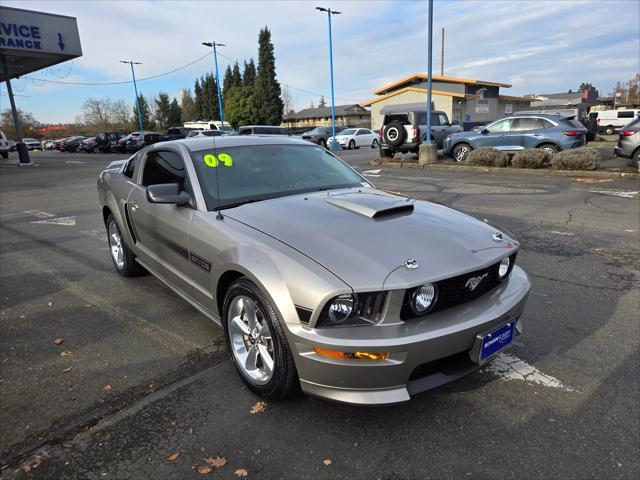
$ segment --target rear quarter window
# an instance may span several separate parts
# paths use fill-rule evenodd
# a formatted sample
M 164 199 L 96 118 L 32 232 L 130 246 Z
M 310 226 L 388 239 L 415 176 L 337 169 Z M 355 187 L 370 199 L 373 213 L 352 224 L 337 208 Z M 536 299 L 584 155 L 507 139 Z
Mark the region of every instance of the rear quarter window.
M 392 115 L 386 115 L 385 118 L 385 125 L 386 125 L 394 121 L 397 121 L 403 124 L 408 124 L 410 123 L 408 114 L 394 114 Z

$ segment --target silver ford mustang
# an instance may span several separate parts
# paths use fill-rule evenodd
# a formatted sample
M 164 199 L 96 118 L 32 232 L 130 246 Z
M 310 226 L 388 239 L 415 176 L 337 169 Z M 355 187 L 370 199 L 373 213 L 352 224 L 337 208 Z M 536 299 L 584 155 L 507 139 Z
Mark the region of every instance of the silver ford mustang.
M 384 404 L 406 401 L 413 395 L 463 376 L 495 357 L 521 332 L 521 316 L 530 287 L 527 275 L 515 263 L 519 244 L 510 236 L 483 222 L 443 206 L 377 190 L 365 178 L 323 148 L 301 140 L 275 137 L 235 137 L 192 138 L 154 144 L 123 162 L 111 164 L 98 177 L 98 194 L 108 235 L 110 250 L 116 270 L 125 277 L 151 272 L 209 318 L 223 327 L 230 355 L 244 382 L 255 392 L 267 398 L 281 398 L 299 387 L 310 395 L 357 404 Z

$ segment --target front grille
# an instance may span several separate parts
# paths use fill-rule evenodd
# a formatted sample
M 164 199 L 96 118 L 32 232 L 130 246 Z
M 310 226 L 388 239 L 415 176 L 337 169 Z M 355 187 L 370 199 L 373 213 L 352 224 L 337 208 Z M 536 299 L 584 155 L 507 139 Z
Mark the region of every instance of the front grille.
M 434 306 L 426 313 L 429 314 L 466 303 L 474 300 L 484 295 L 495 288 L 500 282 L 498 275 L 499 262 L 489 267 L 446 279 L 434 283 L 437 291 L 436 302 Z M 401 319 L 405 320 L 418 317 L 409 306 L 416 288 L 406 290 L 400 315 Z M 479 277 L 484 277 L 479 283 L 476 288 L 472 290 L 469 285 L 470 280 Z M 511 258 L 508 276 L 515 263 L 515 253 Z

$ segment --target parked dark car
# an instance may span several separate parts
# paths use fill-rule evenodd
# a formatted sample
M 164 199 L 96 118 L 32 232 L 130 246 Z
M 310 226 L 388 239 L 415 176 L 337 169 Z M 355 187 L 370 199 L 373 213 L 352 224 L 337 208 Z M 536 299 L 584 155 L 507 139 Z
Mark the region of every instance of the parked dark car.
M 327 145 L 329 138 L 331 138 L 333 134 L 332 127 L 328 126 L 329 127 L 317 127 L 312 130 L 304 132 L 302 135 L 302 139 L 315 143 L 327 149 Z M 343 126 L 336 126 L 335 129 L 336 135 L 349 127 Z
M 63 142 L 73 137 L 65 137 L 65 138 L 54 140 L 53 144 L 52 145 L 52 149 L 56 150 L 60 150 L 60 147 L 62 143 Z
M 79 149 L 78 150 L 83 152 L 90 153 L 96 153 L 98 150 L 98 146 L 96 137 L 88 137 L 81 141 L 79 145 Z
M 198 129 L 190 127 L 172 127 L 167 130 L 167 136 L 166 140 L 174 140 L 183 139 L 189 136 L 192 131 L 197 131 Z
M 166 140 L 166 135 L 161 133 L 153 132 L 144 132 L 144 135 L 132 135 L 130 139 L 126 143 L 125 148 L 126 152 L 130 153 L 134 153 L 143 148 L 149 145 L 160 142 Z
M 139 136 L 139 132 L 132 132 L 132 133 L 125 135 L 119 139 L 110 141 L 109 146 L 109 151 L 113 153 L 127 153 L 127 144 L 131 138 L 135 136 Z
M 482 147 L 489 147 L 512 153 L 523 149 L 539 148 L 552 155 L 560 151 L 585 146 L 587 129 L 573 116 L 567 117 L 562 115 L 544 114 L 517 114 L 497 120 L 487 125 L 468 132 L 461 132 L 450 135 L 444 140 L 443 147 L 444 154 L 450 156 L 458 162 L 464 161 L 472 150 Z
M 614 150 L 616 156 L 633 159 L 637 167 L 640 169 L 640 117 L 635 117 L 637 118 L 622 128 L 619 134 L 619 139 L 617 145 Z
M 65 139 L 63 142 L 61 142 L 59 150 L 62 152 L 78 152 L 81 146 L 81 142 L 87 138 L 83 136 L 76 136 Z
M 381 109 L 383 116 L 382 128 L 379 133 L 380 137 L 379 141 L 381 157 L 393 157 L 396 152 L 405 153 L 417 153 L 420 145 L 425 141 L 427 133 L 427 117 L 426 106 L 424 102 L 386 106 Z M 431 115 L 431 140 L 441 148 L 444 140 L 450 134 L 464 131 L 458 123 L 451 123 L 446 113 L 442 111 L 432 110 Z
M 116 142 L 120 139 L 124 137 L 126 134 L 122 132 L 101 132 L 96 135 L 96 142 L 97 150 L 103 153 L 112 153 L 111 146 L 112 142 Z

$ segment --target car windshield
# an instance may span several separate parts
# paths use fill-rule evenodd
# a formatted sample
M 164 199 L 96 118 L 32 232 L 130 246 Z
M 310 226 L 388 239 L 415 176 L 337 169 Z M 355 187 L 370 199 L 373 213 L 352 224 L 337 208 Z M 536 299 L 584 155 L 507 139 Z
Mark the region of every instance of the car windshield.
M 192 152 L 192 156 L 208 209 L 227 208 L 250 202 L 307 192 L 361 186 L 363 179 L 350 168 L 323 148 L 317 146 L 289 145 L 258 145 L 206 150 Z
M 341 132 L 340 131 L 340 135 L 344 135 L 346 136 L 350 135 L 354 135 L 356 131 L 355 129 L 348 129 Z

